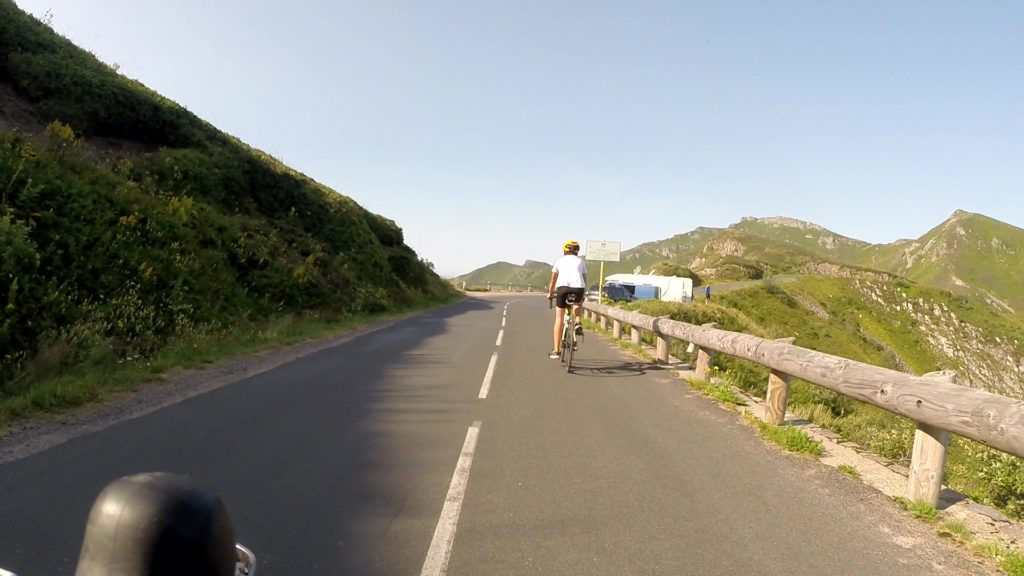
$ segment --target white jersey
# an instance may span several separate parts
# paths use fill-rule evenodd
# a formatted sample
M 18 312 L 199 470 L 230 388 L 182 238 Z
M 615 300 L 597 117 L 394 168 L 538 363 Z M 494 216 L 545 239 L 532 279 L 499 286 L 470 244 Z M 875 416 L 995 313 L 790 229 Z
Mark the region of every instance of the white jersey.
M 552 268 L 552 272 L 557 272 L 557 277 L 555 287 L 586 288 L 584 278 L 587 272 L 585 263 L 583 259 L 576 255 L 568 254 L 561 257 L 556 260 Z

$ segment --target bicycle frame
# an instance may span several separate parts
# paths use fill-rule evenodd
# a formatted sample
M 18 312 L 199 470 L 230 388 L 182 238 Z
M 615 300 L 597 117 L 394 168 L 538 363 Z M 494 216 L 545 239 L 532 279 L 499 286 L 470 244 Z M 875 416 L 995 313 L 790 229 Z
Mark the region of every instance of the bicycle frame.
M 568 306 L 565 310 L 563 318 L 562 337 L 560 352 L 560 357 L 561 361 L 566 367 L 567 372 L 571 372 L 572 368 L 572 358 L 577 344 L 576 340 L 575 325 L 575 307 L 577 303 L 574 297 L 572 300 L 567 299 Z

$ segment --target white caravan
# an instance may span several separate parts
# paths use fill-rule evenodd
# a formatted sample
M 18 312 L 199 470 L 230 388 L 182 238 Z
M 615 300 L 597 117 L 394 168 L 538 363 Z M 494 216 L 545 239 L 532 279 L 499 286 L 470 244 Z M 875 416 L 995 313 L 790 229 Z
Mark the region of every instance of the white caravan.
M 652 287 L 657 289 L 658 298 L 663 301 L 680 302 L 687 302 L 693 299 L 693 280 L 685 277 L 632 274 L 622 273 L 620 274 L 613 274 L 605 278 L 605 284 L 612 283 L 635 287 L 646 286 Z

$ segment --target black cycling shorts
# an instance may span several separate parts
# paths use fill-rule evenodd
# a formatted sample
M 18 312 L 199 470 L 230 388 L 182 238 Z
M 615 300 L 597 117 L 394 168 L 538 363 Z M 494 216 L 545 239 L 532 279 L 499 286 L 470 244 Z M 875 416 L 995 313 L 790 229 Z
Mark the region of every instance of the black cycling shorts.
M 568 308 L 569 306 L 567 300 L 568 294 L 575 294 L 575 303 L 582 304 L 584 300 L 585 288 L 574 288 L 564 286 L 556 288 L 555 305 L 559 308 Z

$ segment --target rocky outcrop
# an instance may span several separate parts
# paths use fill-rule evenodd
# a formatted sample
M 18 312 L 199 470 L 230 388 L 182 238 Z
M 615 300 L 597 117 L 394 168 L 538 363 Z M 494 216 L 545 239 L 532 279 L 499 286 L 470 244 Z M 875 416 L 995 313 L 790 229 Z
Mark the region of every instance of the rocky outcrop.
M 827 232 L 829 231 L 819 225 L 789 217 L 766 217 L 762 218 L 752 217 L 742 217 L 740 222 L 756 222 L 776 227 L 784 227 Z
M 880 281 L 891 281 L 897 277 L 883 272 L 852 268 L 833 263 L 823 262 L 808 262 L 797 268 L 794 273 L 798 274 L 817 275 L 841 278 L 845 278 Z
M 826 321 L 831 320 L 831 316 L 824 307 L 808 295 L 797 292 L 789 294 L 799 303 L 810 311 L 816 316 Z
M 1020 351 L 1020 343 L 985 331 L 963 320 L 945 304 L 930 302 L 921 298 L 911 298 L 900 288 L 890 283 L 863 281 L 855 284 L 868 301 L 873 302 L 894 317 L 907 316 L 912 320 L 914 328 L 934 350 L 936 354 L 949 359 L 949 367 L 957 372 L 961 384 L 1016 398 L 1024 398 L 1024 355 Z
M 702 252 L 707 253 L 711 253 L 721 257 L 730 256 L 742 257 L 746 251 L 746 246 L 742 243 L 732 238 L 725 238 L 723 239 L 717 239 L 707 244 Z

